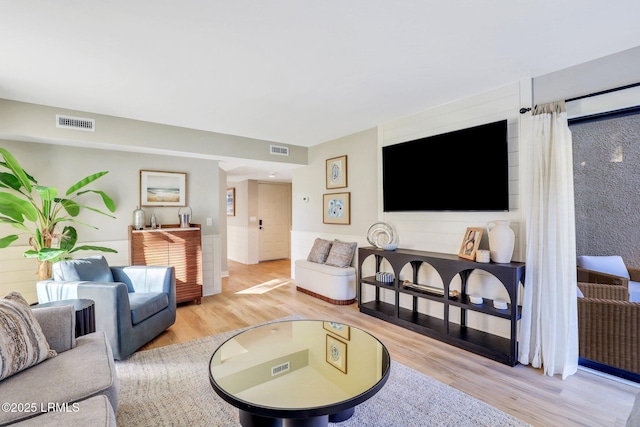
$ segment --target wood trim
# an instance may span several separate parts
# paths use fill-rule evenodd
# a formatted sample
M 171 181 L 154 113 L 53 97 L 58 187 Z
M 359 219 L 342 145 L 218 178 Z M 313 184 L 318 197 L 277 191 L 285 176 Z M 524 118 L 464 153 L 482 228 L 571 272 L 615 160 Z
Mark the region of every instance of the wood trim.
M 356 299 L 344 300 L 335 300 L 311 291 L 300 287 L 296 286 L 296 289 L 299 291 L 317 298 L 335 305 L 349 305 L 355 303 Z

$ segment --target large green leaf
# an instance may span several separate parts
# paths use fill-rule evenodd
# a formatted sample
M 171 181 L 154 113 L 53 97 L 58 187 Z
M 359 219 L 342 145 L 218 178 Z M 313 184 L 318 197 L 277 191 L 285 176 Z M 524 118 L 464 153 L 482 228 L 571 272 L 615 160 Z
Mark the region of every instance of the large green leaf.
M 39 261 L 52 261 L 56 258 L 69 252 L 63 249 L 53 248 L 43 248 L 37 252 L 37 256 Z M 25 251 L 25 256 L 27 256 L 26 253 Z
M 22 215 L 28 220 L 32 222 L 36 222 L 38 218 L 38 211 L 29 201 L 10 193 L 0 192 L 0 213 L 10 217 L 22 223 Z
M 19 237 L 18 235 L 10 235 L 0 239 L 0 248 L 5 248 L 9 246 L 12 242 L 16 241 Z
M 60 239 L 60 249 L 63 249 L 68 252 L 72 250 L 76 243 L 78 237 L 77 232 L 75 228 L 70 226 L 64 227 L 62 235 Z
M 84 245 L 82 246 L 77 247 L 69 252 L 70 253 L 71 253 L 82 250 L 90 250 L 97 251 L 114 253 L 118 253 L 118 251 L 110 248 L 97 246 Z
M 98 179 L 104 175 L 108 173 L 108 171 L 103 171 L 91 175 L 86 177 L 79 181 L 67 190 L 66 194 L 67 196 L 71 194 L 81 188 Z
M 14 219 L 8 217 L 4 217 L 0 216 L 0 223 L 3 223 L 8 224 L 15 228 L 25 231 L 29 232 L 29 231 L 28 227 L 24 225 L 21 221 L 17 221 Z
M 1 147 L 0 148 L 0 153 L 3 157 L 5 161 L 6 166 L 10 169 L 17 178 L 21 184 L 26 189 L 27 193 L 31 193 L 32 189 L 31 184 L 27 175 L 23 169 L 11 153 L 7 150 Z
M 39 261 L 55 261 L 59 257 L 66 254 L 67 252 L 63 250 L 55 248 L 44 248 L 38 251 L 30 249 L 24 252 L 23 255 L 26 258 L 38 258 Z
M 2 172 L 1 174 L 0 172 L 0 186 L 18 191 L 21 187 L 21 185 L 18 179 L 15 175 L 6 172 Z
M 114 212 L 115 210 L 115 204 L 113 200 L 105 193 L 103 191 L 95 190 L 86 190 L 77 194 L 80 195 L 90 192 L 92 192 L 100 195 L 105 205 L 109 210 L 109 211 Z
M 28 250 L 24 252 L 23 255 L 26 258 L 34 258 L 38 256 L 38 251 L 32 250 Z
M 56 197 L 58 192 L 56 188 L 54 187 L 46 186 L 42 186 L 36 185 L 35 188 L 42 200 L 51 201 L 53 201 Z
M 15 209 L 11 206 L 4 206 L 0 207 L 0 214 L 5 215 L 6 222 L 10 222 L 9 219 L 13 222 L 21 223 L 25 222 L 23 216 L 20 211 L 19 211 Z
M 80 213 L 80 210 L 81 206 L 77 203 L 74 201 L 70 199 L 57 199 L 62 205 L 63 206 L 65 210 L 70 216 L 75 217 Z
M 35 237 L 32 242 L 31 241 L 32 246 L 36 246 L 39 249 L 43 248 L 47 245 L 44 244 L 44 240 L 40 229 L 37 228 L 35 231 Z
M 89 206 L 86 206 L 82 205 L 81 208 L 85 209 L 107 216 L 111 218 L 116 218 L 116 217 L 100 210 Z

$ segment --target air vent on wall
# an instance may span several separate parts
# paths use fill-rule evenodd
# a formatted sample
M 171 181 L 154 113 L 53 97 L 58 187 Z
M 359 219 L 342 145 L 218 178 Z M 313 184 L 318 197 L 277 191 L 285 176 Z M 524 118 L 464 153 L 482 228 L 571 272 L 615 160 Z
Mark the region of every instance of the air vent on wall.
M 271 154 L 287 156 L 289 155 L 289 148 L 284 146 L 282 146 L 270 145 L 270 152 Z
M 275 366 L 271 368 L 271 375 L 274 376 L 290 370 L 290 362 L 287 361 L 279 365 Z
M 94 119 L 74 117 L 70 116 L 60 115 L 56 115 L 56 127 L 61 128 L 79 130 L 95 132 L 95 121 Z

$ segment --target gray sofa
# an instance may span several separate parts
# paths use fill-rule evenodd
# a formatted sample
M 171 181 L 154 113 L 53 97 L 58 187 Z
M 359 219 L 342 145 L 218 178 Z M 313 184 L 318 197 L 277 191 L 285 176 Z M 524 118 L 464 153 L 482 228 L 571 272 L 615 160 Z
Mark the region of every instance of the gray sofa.
M 118 384 L 113 357 L 109 343 L 104 332 L 98 332 L 75 338 L 75 309 L 70 305 L 44 308 L 34 308 L 33 312 L 52 349 L 57 351 L 58 355 L 0 381 L 0 401 L 3 405 L 3 409 L 0 413 L 0 425 L 14 424 L 20 426 L 115 426 L 118 401 Z
M 125 359 L 139 348 L 159 335 L 174 323 L 176 318 L 176 284 L 174 267 L 156 266 L 138 266 L 110 267 L 102 255 L 80 259 L 61 261 L 53 265 L 54 278 L 36 283 L 39 303 L 71 299 L 89 299 L 95 302 L 96 331 L 105 331 L 109 340 L 115 360 Z

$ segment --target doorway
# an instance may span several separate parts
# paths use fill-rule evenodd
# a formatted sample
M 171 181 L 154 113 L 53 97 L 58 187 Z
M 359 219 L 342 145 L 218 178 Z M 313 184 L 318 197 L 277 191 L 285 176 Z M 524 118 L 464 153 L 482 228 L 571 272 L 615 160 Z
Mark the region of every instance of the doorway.
M 258 187 L 259 245 L 259 262 L 280 259 L 288 259 L 290 255 L 290 235 L 291 213 L 291 188 L 290 184 L 267 183 L 258 183 Z

